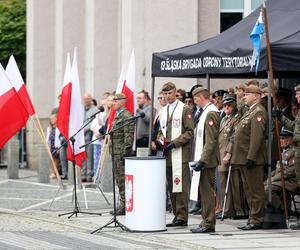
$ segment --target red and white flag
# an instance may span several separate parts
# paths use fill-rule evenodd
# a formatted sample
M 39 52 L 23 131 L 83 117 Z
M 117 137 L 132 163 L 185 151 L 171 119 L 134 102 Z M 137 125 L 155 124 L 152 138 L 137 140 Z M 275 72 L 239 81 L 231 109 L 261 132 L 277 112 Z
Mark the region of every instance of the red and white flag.
M 83 107 L 82 105 L 79 79 L 77 61 L 76 50 L 75 50 L 72 64 L 71 68 L 70 61 L 70 54 L 67 55 L 67 61 L 60 103 L 58 113 L 58 120 L 57 124 L 58 128 L 64 137 L 69 138 L 71 137 L 79 130 L 83 123 Z M 86 158 L 85 148 L 80 149 L 79 147 L 85 143 L 83 129 L 75 136 L 74 153 L 76 165 L 82 167 L 82 160 Z M 73 160 L 71 145 L 69 141 L 68 148 L 68 160 Z
M 127 102 L 126 105 L 127 110 L 133 115 L 135 114 L 136 110 L 136 101 L 135 82 L 135 60 L 134 51 L 132 51 L 126 74 L 124 84 L 122 90 L 122 92 L 126 97 Z
M 36 113 L 28 93 L 22 77 L 14 57 L 15 56 L 11 55 L 7 66 L 6 67 L 6 73 L 9 79 L 11 84 L 13 85 L 19 96 L 23 104 L 29 115 L 32 115 Z
M 134 51 L 132 51 L 132 52 L 126 73 L 125 75 L 123 67 L 122 70 L 117 87 L 116 92 L 116 94 L 122 93 L 126 96 L 127 104 L 126 102 L 126 107 L 129 112 L 133 115 L 135 114 L 136 110 L 136 103 L 135 82 L 135 60 Z M 108 118 L 108 130 L 110 130 L 112 126 L 112 123 L 116 115 L 116 111 L 112 108 L 112 109 Z
M 119 79 L 116 91 L 116 94 L 121 93 L 122 91 L 125 79 L 125 71 L 123 66 L 122 69 Z M 112 124 L 114 119 L 116 115 L 116 111 L 113 107 L 112 105 L 112 107 L 108 118 L 107 125 L 107 129 L 109 132 L 112 127 Z
M 1 116 L 0 123 L 0 148 L 2 148 L 8 140 L 18 132 L 26 123 L 29 117 L 29 115 L 22 102 L 14 87 L 10 82 L 1 64 L 0 65 L 0 118 Z

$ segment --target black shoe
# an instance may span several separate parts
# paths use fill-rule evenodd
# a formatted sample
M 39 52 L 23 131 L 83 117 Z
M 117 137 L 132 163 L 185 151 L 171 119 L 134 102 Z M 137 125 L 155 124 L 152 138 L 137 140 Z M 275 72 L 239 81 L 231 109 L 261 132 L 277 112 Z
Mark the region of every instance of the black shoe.
M 262 224 L 248 224 L 248 225 L 242 228 L 241 229 L 245 231 L 255 230 L 262 229 Z
M 241 225 L 236 228 L 243 230 L 243 228 L 247 227 L 249 224 L 250 223 L 246 223 L 246 224 Z
M 123 215 L 125 215 L 125 208 L 117 208 L 116 211 L 116 216 Z M 111 215 L 114 215 L 114 211 L 113 210 L 109 212 Z
M 221 215 L 220 213 L 216 215 L 216 219 L 221 220 L 222 218 L 222 213 Z M 226 219 L 230 217 L 226 215 L 225 215 L 224 214 L 223 219 Z
M 87 177 L 86 183 L 87 182 L 93 182 L 93 178 L 91 177 Z
M 248 219 L 249 216 L 245 215 L 236 215 L 230 218 L 234 220 Z
M 199 225 L 198 227 L 190 230 L 192 233 L 210 233 L 215 232 L 215 229 L 209 228 L 208 228 L 204 226 Z
M 201 215 L 202 211 L 202 209 L 200 207 L 198 210 L 193 213 L 193 215 Z
M 67 180 L 69 178 L 66 176 L 61 176 L 61 180 Z
M 188 211 L 190 212 L 188 213 L 193 214 L 201 209 L 201 207 L 195 206 Z
M 300 230 L 300 222 L 296 222 L 295 224 L 291 225 L 290 224 L 290 229 L 295 230 Z
M 86 182 L 87 181 L 85 177 L 82 177 L 81 180 L 81 182 Z
M 185 221 L 180 219 L 179 220 L 175 220 L 175 222 L 173 219 L 172 223 L 170 223 L 166 224 L 166 227 L 185 227 L 189 224 Z

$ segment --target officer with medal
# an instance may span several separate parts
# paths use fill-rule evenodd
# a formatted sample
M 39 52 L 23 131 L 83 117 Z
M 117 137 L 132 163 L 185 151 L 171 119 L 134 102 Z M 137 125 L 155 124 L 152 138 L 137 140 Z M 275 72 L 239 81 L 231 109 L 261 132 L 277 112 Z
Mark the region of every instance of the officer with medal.
M 162 90 L 168 103 L 162 110 L 159 118 L 160 120 L 160 129 L 157 136 L 156 142 L 156 148 L 164 150 L 164 153 L 167 158 L 167 162 L 166 171 L 168 188 L 171 198 L 172 207 L 174 216 L 175 216 L 172 222 L 167 224 L 167 227 L 187 226 L 188 222 L 188 197 L 190 182 L 190 176 L 188 163 L 191 159 L 191 146 L 190 142 L 193 138 L 194 126 L 191 110 L 188 106 L 176 99 L 176 88 L 175 84 L 171 82 L 168 82 L 163 85 Z
M 240 168 L 243 186 L 249 208 L 249 216 L 247 224 L 238 227 L 239 229 L 246 230 L 254 230 L 262 228 L 264 205 L 264 184 L 263 180 L 264 176 L 264 166 L 267 162 L 266 136 L 267 134 L 267 113 L 261 102 L 261 91 L 259 87 L 254 85 L 249 85 L 246 89 L 244 99 L 245 103 L 249 108 L 249 110 L 245 112 L 240 121 L 236 126 L 234 135 L 232 155 L 231 160 L 231 164 L 239 167 Z
M 202 221 L 198 227 L 191 229 L 192 233 L 209 233 L 215 231 L 216 218 L 215 217 L 215 193 L 214 182 L 216 169 L 219 164 L 219 151 L 218 138 L 220 122 L 220 114 L 218 108 L 209 100 L 210 94 L 207 88 L 199 87 L 192 92 L 194 101 L 197 106 L 201 107 L 203 111 L 201 115 L 195 131 L 194 161 L 191 166 L 195 172 L 193 173 L 191 189 L 191 198 L 196 199 L 198 196 L 198 186 L 200 185 L 202 211 Z
M 222 195 L 221 200 L 224 202 L 225 193 L 227 181 L 229 173 L 229 168 L 232 151 L 233 144 L 231 138 L 233 134 L 234 130 L 234 126 L 238 123 L 240 117 L 237 109 L 236 96 L 235 94 L 225 94 L 223 100 L 223 108 L 225 115 L 221 121 L 219 132 L 220 164 L 218 168 L 220 175 L 221 193 Z M 228 188 L 226 204 L 224 214 L 224 218 L 232 217 L 236 219 L 244 217 L 244 212 L 242 208 L 241 200 L 240 179 L 240 171 L 238 167 L 232 166 L 231 167 L 230 179 Z M 221 214 L 217 215 L 217 219 L 221 219 Z
M 132 148 L 134 137 L 134 123 L 131 123 L 115 131 L 112 136 L 113 144 L 114 148 L 113 149 L 114 155 L 113 155 L 116 181 L 119 191 L 119 200 L 120 198 L 119 206 L 116 211 L 116 215 L 125 215 L 125 174 L 124 157 L 133 155 Z M 126 120 L 132 117 L 131 113 L 126 109 L 126 96 L 122 94 L 116 94 L 113 100 L 113 106 L 117 113 L 112 125 L 112 130 L 113 130 L 123 125 Z M 112 146 L 110 143 L 110 155 L 112 152 Z M 113 211 L 110 212 L 113 214 Z

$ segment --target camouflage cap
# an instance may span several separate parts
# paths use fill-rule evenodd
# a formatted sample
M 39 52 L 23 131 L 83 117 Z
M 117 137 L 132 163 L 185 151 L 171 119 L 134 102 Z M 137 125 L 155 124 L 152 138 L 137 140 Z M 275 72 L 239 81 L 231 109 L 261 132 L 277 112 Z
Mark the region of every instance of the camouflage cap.
M 300 84 L 299 84 L 295 86 L 295 91 L 300 91 Z
M 223 105 L 228 103 L 235 102 L 236 102 L 236 95 L 234 94 L 225 94 L 222 101 L 223 101 Z
M 259 81 L 255 80 L 252 80 L 246 83 L 247 86 L 253 85 L 259 87 Z
M 244 83 L 240 83 L 242 84 L 238 84 L 235 88 L 236 89 L 243 89 L 245 92 L 246 86 Z
M 175 84 L 171 82 L 169 82 L 165 83 L 162 87 L 162 91 L 169 91 L 175 89 L 176 89 L 176 88 Z
M 114 100 L 126 100 L 126 96 L 123 94 L 116 94 L 113 99 Z
M 258 86 L 254 85 L 250 85 L 246 88 L 245 93 L 246 93 L 261 94 L 262 92 L 260 88 Z
M 192 93 L 192 95 L 193 97 L 199 93 L 204 91 L 208 91 L 209 90 L 204 87 L 198 87 L 194 89 Z

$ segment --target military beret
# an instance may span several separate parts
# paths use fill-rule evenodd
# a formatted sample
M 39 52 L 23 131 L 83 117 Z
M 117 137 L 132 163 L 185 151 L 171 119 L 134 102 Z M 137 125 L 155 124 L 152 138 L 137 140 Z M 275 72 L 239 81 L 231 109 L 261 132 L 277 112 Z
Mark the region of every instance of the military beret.
M 212 96 L 214 98 L 219 96 L 223 97 L 225 93 L 228 93 L 228 91 L 222 90 L 218 90 L 214 92 Z
M 239 84 L 234 88 L 237 89 L 243 89 L 245 92 L 246 86 L 245 84 Z
M 235 102 L 236 102 L 236 95 L 234 94 L 225 94 L 223 98 L 223 105 L 228 103 Z
M 169 91 L 173 89 L 177 89 L 176 88 L 175 84 L 171 82 L 169 82 L 165 83 L 162 87 L 162 91 Z
M 199 93 L 204 91 L 208 91 L 209 90 L 204 87 L 197 87 L 197 88 L 193 90 L 192 95 L 193 97 Z
M 293 137 L 293 132 L 283 127 L 282 128 L 280 134 L 280 136 L 287 137 Z
M 260 88 L 258 86 L 254 85 L 250 85 L 246 88 L 245 93 L 246 93 L 261 94 L 262 92 Z
M 291 91 L 290 89 L 280 88 L 279 88 L 276 93 L 276 96 L 287 97 L 291 97 L 292 92 Z
M 252 80 L 246 83 L 247 86 L 253 85 L 259 87 L 259 81 L 255 80 Z
M 126 100 L 126 96 L 123 94 L 116 94 L 113 99 L 114 100 Z
M 193 98 L 192 93 L 190 92 L 186 92 L 185 94 L 185 98 Z
M 203 87 L 203 85 L 201 84 L 197 84 L 195 85 L 190 89 L 190 93 L 192 93 L 195 89 L 199 87 Z
M 295 86 L 295 91 L 300 91 L 300 84 L 299 84 Z

